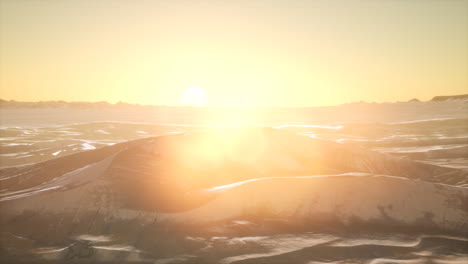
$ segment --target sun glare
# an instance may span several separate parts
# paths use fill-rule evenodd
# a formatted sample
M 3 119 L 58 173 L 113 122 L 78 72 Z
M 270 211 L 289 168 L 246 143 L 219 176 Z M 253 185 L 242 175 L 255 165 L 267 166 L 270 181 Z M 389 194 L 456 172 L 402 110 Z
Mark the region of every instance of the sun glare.
M 205 93 L 202 88 L 198 87 L 190 87 L 186 88 L 182 96 L 181 100 L 181 104 L 185 106 L 206 106 L 207 102 L 207 97 Z

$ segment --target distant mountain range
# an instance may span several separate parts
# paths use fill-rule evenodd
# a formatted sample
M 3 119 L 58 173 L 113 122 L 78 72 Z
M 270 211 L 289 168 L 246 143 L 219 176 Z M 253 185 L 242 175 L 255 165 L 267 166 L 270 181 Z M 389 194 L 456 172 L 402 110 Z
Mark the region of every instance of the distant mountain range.
M 437 96 L 433 97 L 430 101 L 444 101 L 461 100 L 468 100 L 468 94 L 464 94 L 460 95 L 456 95 L 442 96 Z M 419 99 L 415 98 L 412 99 L 407 102 L 421 102 Z
M 123 102 L 119 102 L 114 104 L 104 101 L 96 102 L 77 102 L 55 101 L 24 102 L 12 100 L 6 100 L 0 99 L 0 108 L 63 108 L 86 109 L 104 109 L 113 108 L 117 109 L 140 108 L 152 108 L 157 107 L 159 108 L 170 107 L 168 106 L 142 105 L 138 104 L 131 104 Z M 439 96 L 434 97 L 429 101 L 440 101 L 463 100 L 468 100 L 468 94 L 461 95 Z M 419 99 L 415 98 L 408 101 L 410 102 L 421 102 Z M 362 101 L 358 103 L 366 103 Z
M 464 95 L 460 95 L 444 96 L 437 96 L 431 99 L 433 100 L 430 101 L 439 101 L 456 100 L 468 100 L 468 94 L 462 94 Z
M 163 106 L 153 106 L 147 105 L 131 104 L 123 102 L 119 102 L 114 104 L 104 101 L 96 102 L 77 102 L 55 101 L 50 101 L 28 102 L 24 102 L 12 100 L 6 100 L 0 99 L 0 108 L 64 108 L 87 109 L 91 109 L 116 108 L 120 109 L 125 108 L 136 108 L 159 107 L 165 107 Z

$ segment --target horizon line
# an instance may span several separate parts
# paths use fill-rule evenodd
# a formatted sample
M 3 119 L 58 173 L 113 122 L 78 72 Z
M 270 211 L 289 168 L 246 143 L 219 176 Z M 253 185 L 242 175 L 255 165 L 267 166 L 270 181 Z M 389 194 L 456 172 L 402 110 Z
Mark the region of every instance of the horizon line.
M 113 103 L 106 101 L 76 101 L 54 100 L 28 101 L 20 101 L 13 99 L 8 100 L 0 98 L 0 107 L 3 107 L 5 103 L 20 103 L 31 104 L 46 103 L 79 104 L 106 104 L 109 106 L 115 106 L 124 105 L 136 107 L 168 107 L 191 108 L 304 108 L 325 107 L 329 107 L 346 105 L 353 104 L 379 104 L 392 103 L 417 102 L 428 102 L 433 101 L 438 98 L 446 100 L 453 98 L 468 98 L 468 94 L 461 94 L 457 95 L 443 95 L 435 96 L 431 99 L 426 101 L 422 101 L 416 98 L 411 99 L 407 101 L 380 102 L 368 102 L 361 100 L 352 102 L 333 105 L 313 106 L 247 106 L 209 106 L 211 105 L 203 106 L 177 105 L 155 105 L 147 104 L 131 103 L 120 101 Z

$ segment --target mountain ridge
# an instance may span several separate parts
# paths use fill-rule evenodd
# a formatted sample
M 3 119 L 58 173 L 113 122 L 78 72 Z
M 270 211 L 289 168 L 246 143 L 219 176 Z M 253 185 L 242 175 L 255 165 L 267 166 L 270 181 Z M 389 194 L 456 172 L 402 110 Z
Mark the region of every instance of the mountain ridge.
M 58 100 L 42 101 L 30 102 L 0 99 L 0 108 L 61 108 L 84 109 L 132 109 L 165 108 L 171 107 L 192 108 L 191 106 L 178 106 L 156 105 L 147 105 L 127 103 L 120 101 L 116 103 L 110 103 L 106 101 L 91 102 L 77 101 L 68 101 Z M 422 101 L 416 98 L 411 99 L 407 102 L 428 102 L 439 101 L 462 100 L 468 100 L 468 94 L 462 94 L 460 95 L 448 95 L 434 96 L 430 101 Z M 226 107 L 229 108 L 313 108 L 318 106 L 300 107 L 280 107 L 270 106 L 268 107 Z M 357 104 L 369 104 L 368 102 L 362 101 L 356 102 L 346 103 L 338 105 L 332 105 L 335 106 Z M 383 102 L 378 104 L 390 103 L 392 102 Z M 219 108 L 217 107 L 205 107 L 208 108 Z

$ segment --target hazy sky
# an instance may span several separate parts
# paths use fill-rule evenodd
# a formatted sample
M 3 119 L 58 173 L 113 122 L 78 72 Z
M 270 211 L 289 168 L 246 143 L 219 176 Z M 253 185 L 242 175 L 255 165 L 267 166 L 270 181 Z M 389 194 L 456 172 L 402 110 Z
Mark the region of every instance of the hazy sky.
M 308 106 L 331 105 L 362 100 L 375 102 L 406 100 L 416 97 L 427 101 L 431 96 L 468 93 L 468 0 L 374 0 L 362 1 L 264 0 L 201 1 L 99 0 L 0 0 L 0 72 L 1 98 L 28 101 L 46 100 L 127 102 L 144 104 L 179 105 L 184 89 L 194 86 L 202 88 L 206 92 L 210 106 Z

